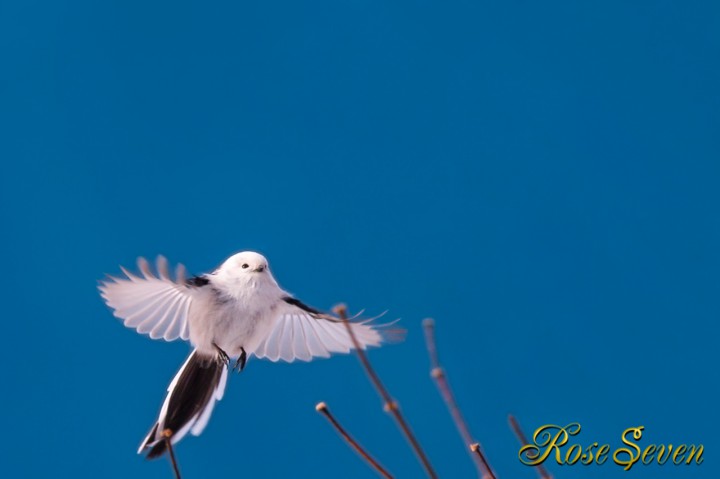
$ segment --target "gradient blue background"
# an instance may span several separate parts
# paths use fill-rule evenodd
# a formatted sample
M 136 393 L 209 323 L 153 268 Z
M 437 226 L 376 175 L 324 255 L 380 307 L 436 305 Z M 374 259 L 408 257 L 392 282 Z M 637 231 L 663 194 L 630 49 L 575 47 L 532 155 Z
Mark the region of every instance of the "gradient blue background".
M 96 281 L 141 256 L 163 254 L 199 273 L 213 268 L 231 253 L 250 248 L 267 254 L 279 283 L 308 303 L 325 309 L 340 301 L 373 314 L 387 310 L 409 330 L 406 342 L 372 352 L 370 357 L 400 403 L 442 478 L 472 477 L 475 472 L 430 379 L 420 323 L 425 316 L 436 317 L 441 354 L 469 422 L 501 478 L 532 478 L 535 474 L 517 461 L 517 444 L 506 423 L 507 413 L 515 413 L 528 432 L 545 423 L 582 423 L 581 442 L 618 442 L 624 428 L 645 425 L 644 443 L 705 443 L 707 460 L 699 467 L 636 467 L 628 474 L 615 465 L 549 467 L 557 478 L 718 478 L 718 324 L 720 309 L 720 139 L 720 12 L 716 2 L 450 2 L 313 1 L 309 2 L 65 2 L 0 2 L 0 127 L 3 296 L 2 467 L 4 477 L 172 477 L 167 461 L 146 462 L 134 452 L 156 415 L 167 384 L 188 352 L 187 344 L 154 342 L 122 327 L 98 298 Z M 313 409 L 325 399 L 340 419 L 397 477 L 422 477 L 421 470 L 352 356 L 303 364 L 255 362 L 233 379 L 205 434 L 179 444 L 179 460 L 186 479 L 248 477 L 372 478 L 372 474 Z

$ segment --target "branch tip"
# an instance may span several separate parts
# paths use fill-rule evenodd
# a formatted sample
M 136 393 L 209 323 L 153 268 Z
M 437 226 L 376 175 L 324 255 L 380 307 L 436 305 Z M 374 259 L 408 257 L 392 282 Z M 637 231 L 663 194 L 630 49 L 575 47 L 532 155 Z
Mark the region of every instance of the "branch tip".
M 389 472 L 382 467 L 372 456 L 362 448 L 359 444 L 343 427 L 332 414 L 328 408 L 325 402 L 321 402 L 316 405 L 316 410 L 323 413 L 323 414 L 340 435 L 348 444 L 353 449 L 379 474 L 386 479 L 393 479 Z
M 343 320 L 347 319 L 347 305 L 343 303 L 337 303 L 331 310 Z
M 397 402 L 395 400 L 388 402 L 386 402 L 383 406 L 383 408 L 384 412 L 389 413 L 394 412 L 399 410 L 399 406 Z
M 471 453 L 471 457 L 476 467 L 479 477 L 485 479 L 496 479 L 491 468 L 482 452 L 478 443 L 474 441 L 467 424 L 462 414 L 455 398 L 444 370 L 440 364 L 436 344 L 434 330 L 434 322 L 430 317 L 423 321 L 427 349 L 431 365 L 430 374 L 436 384 L 441 396 L 447 407 L 458 431 L 465 445 L 469 445 Z
M 333 308 L 333 312 L 338 316 L 345 327 L 352 342 L 358 358 L 371 382 L 383 401 L 384 405 L 384 410 L 391 413 L 401 431 L 404 435 L 424 469 L 430 479 L 436 479 L 437 475 L 422 448 L 402 415 L 399 407 L 397 403 L 390 394 L 371 365 L 364 350 L 359 342 L 347 317 L 347 306 L 341 303 L 337 305 Z
M 508 414 L 508 421 L 513 432 L 522 446 L 529 444 L 528 440 L 520 426 L 519 422 L 517 420 L 512 414 Z M 542 464 L 539 464 L 535 466 L 537 472 L 540 479 L 552 479 L 552 476 Z
M 173 470 L 176 479 L 181 479 L 181 475 L 174 452 L 171 439 L 173 434 L 172 430 L 168 428 L 163 430 L 162 435 L 166 445 L 169 457 Z

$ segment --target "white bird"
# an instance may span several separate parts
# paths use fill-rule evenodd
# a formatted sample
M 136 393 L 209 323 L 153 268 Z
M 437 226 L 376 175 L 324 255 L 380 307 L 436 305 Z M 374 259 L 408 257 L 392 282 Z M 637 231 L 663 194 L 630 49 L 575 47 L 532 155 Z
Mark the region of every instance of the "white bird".
M 127 278 L 111 278 L 101 282 L 99 289 L 102 297 L 115 314 L 127 326 L 154 339 L 190 341 L 194 349 L 169 386 L 158 418 L 137 452 L 148 452 L 148 458 L 158 457 L 166 451 L 165 433 L 169 435 L 173 445 L 190 432 L 197 437 L 207 425 L 215 403 L 223 397 L 230 358 L 237 358 L 234 367 L 242 371 L 249 356 L 291 362 L 295 360 L 308 361 L 315 357 L 327 357 L 332 353 L 347 353 L 355 346 L 343 323 L 332 317 L 306 305 L 280 288 L 270 271 L 266 258 L 258 253 L 247 251 L 230 256 L 215 272 L 186 278 L 185 267 L 178 265 L 174 280 L 169 276 L 167 260 L 161 256 L 157 259 L 158 276 L 154 275 L 144 257 L 137 260 L 142 277 L 134 275 L 121 267 Z M 354 333 L 362 349 L 382 344 L 384 336 L 375 326 L 366 321 L 350 323 Z

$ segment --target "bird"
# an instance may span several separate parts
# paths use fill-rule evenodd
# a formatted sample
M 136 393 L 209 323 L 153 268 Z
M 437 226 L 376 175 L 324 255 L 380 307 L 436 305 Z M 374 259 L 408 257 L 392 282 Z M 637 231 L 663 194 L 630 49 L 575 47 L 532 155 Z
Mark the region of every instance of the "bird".
M 144 454 L 150 459 L 161 457 L 168 447 L 167 440 L 173 446 L 189 433 L 198 437 L 207 425 L 216 402 L 222 399 L 226 386 L 231 361 L 235 359 L 232 369 L 241 373 L 250 357 L 284 362 L 303 361 L 328 357 L 333 353 L 348 353 L 356 346 L 342 320 L 307 305 L 280 287 L 272 274 L 267 259 L 258 252 L 244 251 L 231 256 L 211 273 L 188 276 L 184 266 L 178 263 L 173 279 L 169 272 L 169 263 L 165 257 L 158 256 L 154 272 L 146 259 L 138 257 L 139 276 L 120 266 L 125 277 L 109 276 L 98 285 L 100 295 L 116 317 L 122 320 L 124 325 L 157 340 L 171 341 L 180 340 L 191 342 L 192 351 L 170 383 L 157 419 L 138 449 L 138 454 Z M 366 320 L 349 322 L 360 349 L 380 345 L 389 337 L 381 326 Z

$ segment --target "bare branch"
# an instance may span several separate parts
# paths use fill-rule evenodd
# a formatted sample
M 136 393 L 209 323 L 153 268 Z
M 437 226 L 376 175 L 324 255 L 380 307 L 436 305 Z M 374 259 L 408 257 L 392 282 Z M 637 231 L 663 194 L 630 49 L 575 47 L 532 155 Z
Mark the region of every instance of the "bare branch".
M 475 443 L 470 445 L 470 449 L 483 465 L 483 467 L 487 469 L 488 473 L 482 476 L 484 478 L 490 478 L 495 479 L 494 473 L 492 471 L 480 447 L 480 443 Z
M 508 418 L 510 426 L 515 435 L 522 446 L 529 444 L 529 443 L 518 422 L 513 415 L 509 415 Z M 538 475 L 541 479 L 553 479 L 553 477 L 546 469 L 542 464 L 537 464 L 539 465 L 533 466 L 536 468 Z
M 321 402 L 316 405 L 316 410 L 324 415 L 348 444 L 368 463 L 383 477 L 387 479 L 393 479 L 393 476 L 388 472 L 357 443 L 338 422 L 330 412 L 325 402 Z
M 473 439 L 468 426 L 461 413 L 451 389 L 445 372 L 439 362 L 434 332 L 434 321 L 430 318 L 423 320 L 423 326 L 425 333 L 426 343 L 431 363 L 431 376 L 435 381 L 441 395 L 465 444 L 470 447 L 471 454 L 470 455 L 477 468 L 479 477 L 486 479 L 496 479 L 493 472 L 482 452 L 480 446 Z
M 181 479 L 181 477 L 177 462 L 174 453 L 173 447 L 171 442 L 171 438 L 173 434 L 170 429 L 165 429 L 163 432 L 163 436 L 166 443 L 167 448 L 169 457 L 173 468 L 174 474 L 176 479 Z
M 333 309 L 345 326 L 350 336 L 359 359 L 371 381 L 384 402 L 384 410 L 392 414 L 401 430 L 410 444 L 413 450 L 423 466 L 428 476 L 432 479 L 436 479 L 437 476 L 427 457 L 401 413 L 399 405 L 391 396 L 370 364 L 364 351 L 353 331 L 351 324 L 347 318 L 347 309 L 345 305 L 337 305 Z

